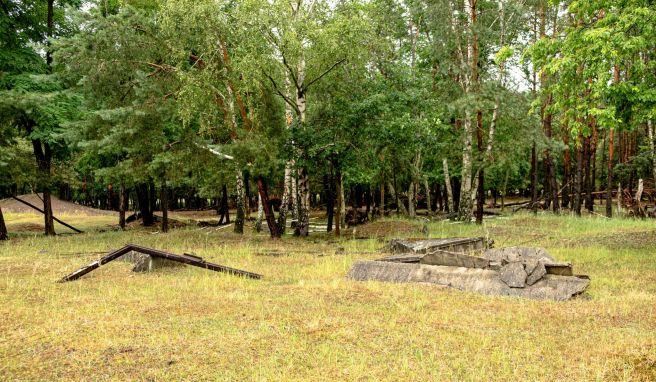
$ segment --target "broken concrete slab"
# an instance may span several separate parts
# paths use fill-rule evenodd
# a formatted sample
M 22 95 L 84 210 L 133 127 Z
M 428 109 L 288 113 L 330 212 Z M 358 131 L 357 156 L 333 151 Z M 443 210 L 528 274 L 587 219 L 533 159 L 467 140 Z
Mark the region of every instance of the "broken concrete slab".
M 522 263 L 518 262 L 513 262 L 505 265 L 500 269 L 499 274 L 500 279 L 507 285 L 512 288 L 524 288 L 526 285 L 527 274 Z
M 590 283 L 589 277 L 570 276 L 545 275 L 538 281 L 532 285 L 527 285 L 523 288 L 511 287 L 501 280 L 497 271 L 485 269 L 406 263 L 399 263 L 379 261 L 357 261 L 346 275 L 348 279 L 360 281 L 413 282 L 421 282 L 437 284 L 461 290 L 490 295 L 513 296 L 536 299 L 567 300 L 584 292 Z
M 179 267 L 183 267 L 185 264 L 178 262 L 156 257 L 149 255 L 132 251 L 122 256 L 120 260 L 122 260 L 134 264 L 132 271 L 135 272 L 149 272 L 164 268 Z
M 535 267 L 532 267 L 532 264 L 530 264 L 532 268 L 529 273 L 528 268 L 529 264 L 524 265 L 527 272 L 528 276 L 526 280 L 526 284 L 530 286 L 534 284 L 547 274 L 547 272 L 543 262 L 541 261 L 535 261 Z
M 486 249 L 488 244 L 485 238 L 479 237 L 468 238 L 451 238 L 429 239 L 395 239 L 390 242 L 389 248 L 394 253 L 410 253 L 421 254 L 428 253 L 435 250 L 443 250 L 451 252 L 458 252 L 463 253 Z
M 431 265 L 439 265 L 472 268 L 479 268 L 484 269 L 489 268 L 490 264 L 489 260 L 480 257 L 467 255 L 468 254 L 457 253 L 439 250 L 435 250 L 422 256 L 419 260 L 419 263 Z
M 543 248 L 511 247 L 506 248 L 490 249 L 485 250 L 481 256 L 493 262 L 497 262 L 503 264 L 514 262 L 521 262 L 525 264 L 536 261 L 541 261 L 546 269 L 547 274 L 552 274 L 566 276 L 573 276 L 573 271 L 571 263 L 562 262 L 558 262 Z

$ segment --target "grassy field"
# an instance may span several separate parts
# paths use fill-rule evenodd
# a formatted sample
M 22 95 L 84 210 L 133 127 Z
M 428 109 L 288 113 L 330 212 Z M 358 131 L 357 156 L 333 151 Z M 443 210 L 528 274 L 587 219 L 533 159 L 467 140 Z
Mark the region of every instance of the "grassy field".
M 515 245 L 546 247 L 557 259 L 574 262 L 576 273 L 589 275 L 593 281 L 586 296 L 569 302 L 536 301 L 470 294 L 430 285 L 349 282 L 343 278 L 354 260 L 376 258 L 383 242 L 375 239 L 361 240 L 316 235 L 306 239 L 286 238 L 277 242 L 249 233 L 241 238 L 225 230 L 191 228 L 174 230 L 166 235 L 140 228 L 122 232 L 110 230 L 46 238 L 37 233 L 14 233 L 12 241 L 0 244 L 0 380 L 246 380 L 269 381 L 310 380 L 387 380 L 402 381 L 455 380 L 459 381 L 594 380 L 655 381 L 656 375 L 656 222 L 522 215 L 491 220 L 481 227 L 439 222 L 429 223 L 430 237 L 485 235 L 495 240 L 497 247 Z M 113 262 L 72 283 L 58 284 L 55 280 L 98 257 L 100 253 L 130 242 L 176 252 L 193 252 L 207 260 L 264 274 L 264 280 L 249 280 L 190 267 L 176 267 L 145 274 L 131 273 L 129 263 Z M 74 217 L 63 219 L 88 231 L 114 223 L 111 217 Z M 10 231 L 39 222 L 35 215 L 7 214 Z M 391 231 L 402 222 L 387 220 Z M 265 256 L 274 251 L 283 256 Z

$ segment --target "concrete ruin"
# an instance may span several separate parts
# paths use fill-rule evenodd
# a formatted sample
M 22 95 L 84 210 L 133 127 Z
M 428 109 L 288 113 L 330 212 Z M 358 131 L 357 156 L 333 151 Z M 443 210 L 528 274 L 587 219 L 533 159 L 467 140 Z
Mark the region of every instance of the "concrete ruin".
M 359 281 L 420 282 L 437 284 L 461 290 L 491 295 L 515 296 L 536 299 L 567 300 L 584 292 L 590 283 L 589 277 L 574 275 L 571 264 L 557 261 L 542 248 L 513 247 L 496 249 L 491 249 L 488 241 L 483 238 L 451 238 L 446 239 L 412 240 L 393 240 L 389 247 L 393 255 L 374 261 L 357 261 L 348 273 L 347 278 Z

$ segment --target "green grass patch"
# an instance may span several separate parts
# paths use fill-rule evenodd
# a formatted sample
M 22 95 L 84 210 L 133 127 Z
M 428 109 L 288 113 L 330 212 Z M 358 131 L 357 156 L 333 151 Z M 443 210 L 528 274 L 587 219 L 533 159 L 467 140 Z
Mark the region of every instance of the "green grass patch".
M 586 297 L 566 302 L 537 301 L 476 295 L 430 285 L 350 282 L 343 278 L 354 260 L 379 258 L 383 240 L 358 240 L 351 236 L 338 240 L 324 235 L 301 239 L 289 237 L 276 241 L 249 232 L 242 237 L 225 230 L 186 228 L 163 234 L 138 228 L 123 232 L 105 229 L 112 217 L 70 217 L 64 220 L 89 232 L 45 239 L 39 232 L 12 232 L 12 240 L 0 244 L 0 375 L 3 380 L 385 380 L 421 381 L 430 380 L 604 380 L 656 381 L 656 227 L 652 221 L 520 215 L 494 219 L 481 226 L 440 222 L 428 223 L 430 237 L 463 236 L 489 236 L 499 245 L 543 246 L 558 259 L 574 262 L 575 272 L 589 275 L 593 281 Z M 115 261 L 73 282 L 58 285 L 55 280 L 100 256 L 97 252 L 113 250 L 130 242 L 178 253 L 192 252 L 214 262 L 263 274 L 264 280 L 250 280 L 189 267 L 176 267 L 145 274 L 131 273 L 131 264 Z M 10 228 L 39 221 L 37 217 L 20 214 L 6 216 Z M 386 219 L 385 237 L 394 236 L 395 219 Z M 275 251 L 286 255 L 276 257 L 261 255 Z M 342 246 L 345 253 L 335 253 Z

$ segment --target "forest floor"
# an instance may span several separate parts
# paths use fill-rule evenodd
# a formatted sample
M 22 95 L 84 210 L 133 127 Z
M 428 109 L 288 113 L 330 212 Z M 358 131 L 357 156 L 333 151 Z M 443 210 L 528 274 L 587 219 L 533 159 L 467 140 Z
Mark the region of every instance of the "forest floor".
M 0 244 L 0 380 L 403 380 L 489 380 L 603 380 L 656 381 L 656 228 L 654 221 L 610 220 L 594 217 L 577 218 L 524 213 L 489 220 L 482 226 L 435 222 L 414 222 L 385 219 L 357 229 L 341 239 L 319 233 L 304 239 L 289 237 L 274 241 L 247 228 L 246 236 L 235 236 L 230 229 L 187 227 L 162 234 L 153 229 L 134 227 L 124 232 L 108 229 L 116 217 L 73 215 L 60 217 L 88 233 L 47 238 L 30 230 L 16 233 L 21 224 L 40 224 L 38 215 L 9 212 L 5 215 L 13 239 Z M 487 236 L 495 240 L 497 247 L 515 245 L 546 247 L 556 259 L 573 262 L 576 273 L 589 275 L 593 281 L 585 296 L 566 302 L 539 301 L 478 295 L 431 285 L 348 281 L 344 277 L 354 260 L 378 258 L 385 238 L 417 236 L 425 223 L 431 237 L 464 236 Z M 179 253 L 192 252 L 212 262 L 264 274 L 263 280 L 251 280 L 191 267 L 176 267 L 143 274 L 132 273 L 130 263 L 113 262 L 73 282 L 58 284 L 55 280 L 128 242 Z

